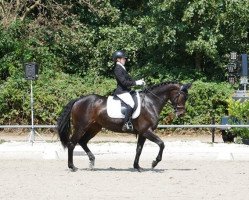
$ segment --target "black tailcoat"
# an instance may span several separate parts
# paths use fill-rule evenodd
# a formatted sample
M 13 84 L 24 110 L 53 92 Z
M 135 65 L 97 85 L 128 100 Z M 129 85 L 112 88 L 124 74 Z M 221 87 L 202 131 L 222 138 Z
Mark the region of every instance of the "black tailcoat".
M 114 73 L 117 83 L 117 87 L 115 91 L 114 90 L 114 95 L 123 94 L 121 93 L 130 92 L 131 90 L 131 86 L 137 85 L 136 84 L 135 80 L 133 80 L 126 70 L 119 64 L 116 64 L 114 71 Z

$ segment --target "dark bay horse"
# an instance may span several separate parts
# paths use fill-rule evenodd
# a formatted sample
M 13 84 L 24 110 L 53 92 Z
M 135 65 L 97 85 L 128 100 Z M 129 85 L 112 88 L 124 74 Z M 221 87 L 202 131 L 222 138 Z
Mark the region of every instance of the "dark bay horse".
M 110 118 L 107 113 L 107 97 L 94 94 L 86 96 L 72 100 L 66 105 L 59 118 L 57 126 L 60 139 L 63 146 L 68 148 L 68 167 L 73 171 L 77 170 L 73 163 L 73 150 L 78 143 L 88 155 L 90 162 L 90 167 L 94 167 L 95 158 L 94 156 L 88 147 L 87 144 L 103 127 L 114 132 L 122 132 L 123 119 Z M 137 118 L 132 120 L 134 129 L 132 133 L 138 135 L 138 139 L 135 159 L 133 167 L 139 171 L 140 171 L 139 160 L 146 138 L 155 143 L 160 147 L 159 152 L 156 158 L 152 163 L 152 169 L 161 161 L 164 148 L 164 142 L 156 135 L 152 132 L 157 128 L 160 113 L 167 102 L 170 101 L 174 109 L 177 116 L 181 116 L 186 112 L 185 108 L 185 104 L 188 94 L 188 90 L 192 84 L 183 84 L 166 82 L 151 86 L 139 92 L 141 103 L 141 113 Z M 71 121 L 72 119 L 73 131 L 71 129 Z

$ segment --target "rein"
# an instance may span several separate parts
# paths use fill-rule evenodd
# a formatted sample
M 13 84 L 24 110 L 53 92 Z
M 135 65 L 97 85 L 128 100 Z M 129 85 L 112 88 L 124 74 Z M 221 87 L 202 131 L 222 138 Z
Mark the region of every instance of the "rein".
M 159 97 L 148 89 L 146 87 L 145 90 L 146 91 L 150 93 L 154 96 L 160 101 L 162 102 L 161 98 Z
M 173 107 L 173 108 L 176 112 L 178 108 L 179 109 L 184 108 L 184 106 L 178 106 L 178 103 L 180 95 L 183 94 L 185 97 L 186 99 L 186 94 L 183 90 L 182 92 L 182 88 L 180 88 L 180 90 L 174 99 L 173 102 L 176 102 L 174 106 L 173 104 L 168 102 L 168 100 L 166 103 Z M 163 102 L 161 98 L 156 95 L 156 94 L 149 90 L 150 89 L 145 88 L 145 91 L 149 92 L 151 94 L 155 97 L 161 102 Z

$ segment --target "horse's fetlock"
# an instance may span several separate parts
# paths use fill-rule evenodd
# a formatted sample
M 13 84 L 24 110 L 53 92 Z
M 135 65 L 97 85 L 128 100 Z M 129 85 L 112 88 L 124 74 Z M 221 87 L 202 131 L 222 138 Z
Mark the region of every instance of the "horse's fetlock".
M 90 162 L 91 161 L 95 161 L 95 157 L 94 156 L 90 156 L 92 157 L 89 157 Z
M 157 157 L 156 160 L 158 162 L 160 162 L 162 159 L 161 155 L 160 157 Z
M 86 154 L 88 155 L 90 161 L 94 161 L 95 160 L 95 156 L 90 152 Z
M 139 168 L 139 164 L 138 163 L 134 163 L 133 165 L 134 169 L 138 169 Z

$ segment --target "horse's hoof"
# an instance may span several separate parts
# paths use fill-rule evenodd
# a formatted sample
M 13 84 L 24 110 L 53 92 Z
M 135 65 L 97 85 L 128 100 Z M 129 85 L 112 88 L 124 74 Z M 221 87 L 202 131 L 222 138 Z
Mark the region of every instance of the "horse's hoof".
M 69 168 L 71 172 L 75 172 L 79 169 L 77 167 L 73 166 L 74 167 L 69 167 Z
M 89 168 L 90 170 L 94 170 L 95 161 L 94 163 L 94 161 L 90 161 L 89 164 Z
M 138 172 L 143 172 L 144 170 L 144 169 L 140 167 L 136 170 L 138 170 Z
M 155 160 L 155 161 L 152 162 L 152 168 L 156 168 L 155 167 L 158 163 L 159 162 Z
M 133 168 L 139 172 L 145 171 L 144 170 L 142 167 L 138 166 L 137 166 Z

